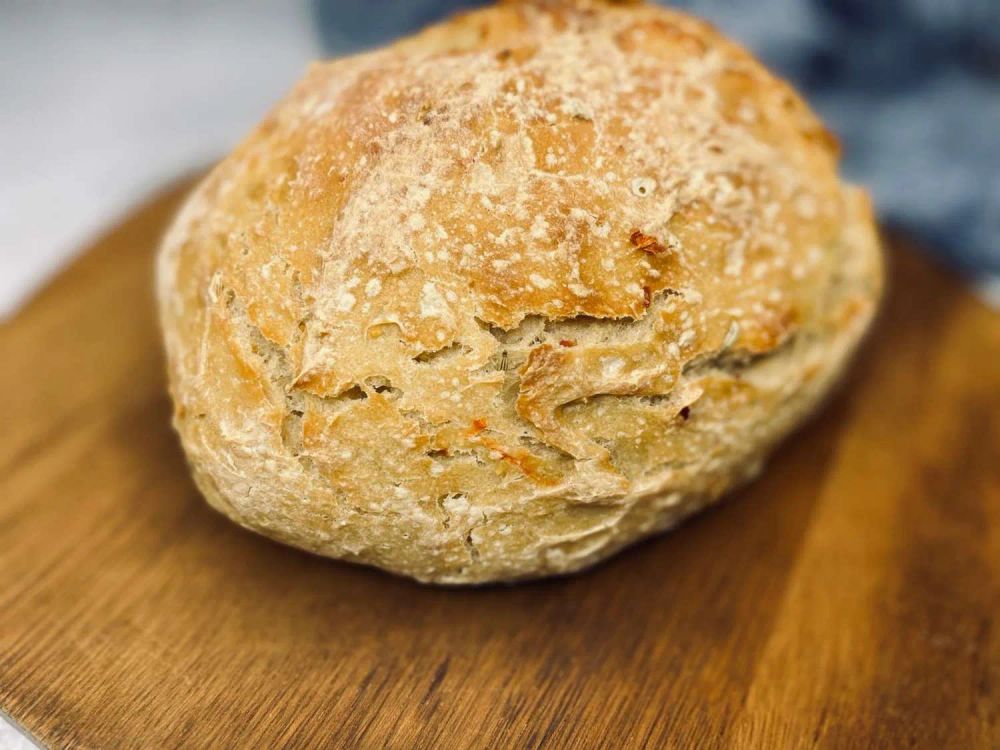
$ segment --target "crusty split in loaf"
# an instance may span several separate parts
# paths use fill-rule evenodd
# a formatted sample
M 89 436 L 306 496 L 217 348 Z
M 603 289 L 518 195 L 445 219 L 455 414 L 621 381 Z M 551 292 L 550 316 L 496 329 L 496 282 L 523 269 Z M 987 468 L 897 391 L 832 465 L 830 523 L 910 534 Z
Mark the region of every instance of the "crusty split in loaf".
M 775 443 L 813 410 L 839 373 L 872 318 L 880 287 L 880 255 L 868 199 L 838 179 L 836 142 L 793 90 L 705 23 L 653 5 L 557 0 L 510 3 L 457 17 L 382 50 L 316 65 L 260 126 L 197 187 L 163 243 L 157 278 L 177 428 L 199 486 L 212 505 L 247 528 L 324 555 L 367 563 L 426 581 L 458 584 L 535 577 L 578 570 L 678 521 L 754 475 Z

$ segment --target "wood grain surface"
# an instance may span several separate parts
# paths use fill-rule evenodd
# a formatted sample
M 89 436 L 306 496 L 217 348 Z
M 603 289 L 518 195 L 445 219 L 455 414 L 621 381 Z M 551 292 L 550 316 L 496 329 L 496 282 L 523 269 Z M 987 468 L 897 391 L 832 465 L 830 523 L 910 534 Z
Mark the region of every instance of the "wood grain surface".
M 812 424 L 785 443 L 759 481 L 712 511 L 581 576 L 514 587 L 442 590 L 297 552 L 236 528 L 200 501 L 172 432 L 151 294 L 151 264 L 155 245 L 181 194 L 178 189 L 145 207 L 97 243 L 0 332 L 0 706 L 46 746 L 79 748 L 384 747 L 1000 748 L 1000 317 L 977 303 L 959 282 L 908 249 L 890 252 L 890 294 L 879 322 L 847 384 Z

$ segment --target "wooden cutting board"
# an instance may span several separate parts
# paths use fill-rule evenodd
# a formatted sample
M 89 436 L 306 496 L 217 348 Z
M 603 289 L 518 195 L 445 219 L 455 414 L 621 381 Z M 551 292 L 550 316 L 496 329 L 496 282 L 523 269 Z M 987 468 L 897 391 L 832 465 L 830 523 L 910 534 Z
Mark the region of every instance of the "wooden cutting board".
M 1000 747 L 1000 317 L 974 301 L 962 284 L 909 249 L 891 251 L 890 294 L 878 326 L 846 385 L 812 424 L 789 440 L 757 483 L 673 533 L 635 547 L 585 575 L 513 587 L 443 590 L 294 551 L 238 529 L 205 506 L 190 480 L 169 422 L 162 359 L 150 292 L 154 247 L 182 194 L 176 188 L 103 237 L 0 332 L 0 707 L 44 745 L 78 748 L 379 747 L 892 747 Z

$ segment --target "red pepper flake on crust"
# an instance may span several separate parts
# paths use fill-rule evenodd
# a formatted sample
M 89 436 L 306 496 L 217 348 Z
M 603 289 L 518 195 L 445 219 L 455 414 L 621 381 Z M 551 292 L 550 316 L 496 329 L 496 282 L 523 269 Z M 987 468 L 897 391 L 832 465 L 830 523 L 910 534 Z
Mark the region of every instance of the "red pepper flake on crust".
M 647 235 L 637 228 L 630 235 L 630 243 L 637 249 L 652 255 L 658 255 L 666 251 L 666 247 L 653 236 Z

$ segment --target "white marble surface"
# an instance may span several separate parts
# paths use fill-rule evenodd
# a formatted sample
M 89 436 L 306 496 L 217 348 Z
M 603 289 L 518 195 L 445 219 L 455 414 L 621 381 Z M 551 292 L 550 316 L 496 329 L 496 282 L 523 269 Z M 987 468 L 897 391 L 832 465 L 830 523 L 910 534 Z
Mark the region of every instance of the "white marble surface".
M 0 322 L 91 238 L 164 182 L 211 161 L 237 141 L 299 77 L 308 62 L 321 54 L 307 3 L 221 0 L 129 3 L 92 0 L 12 0 L 0 4 L 0 229 Z M 0 716 L 0 750 L 26 750 L 34 745 Z
M 0 750 L 36 750 L 37 745 L 17 728 L 10 723 L 0 714 Z

